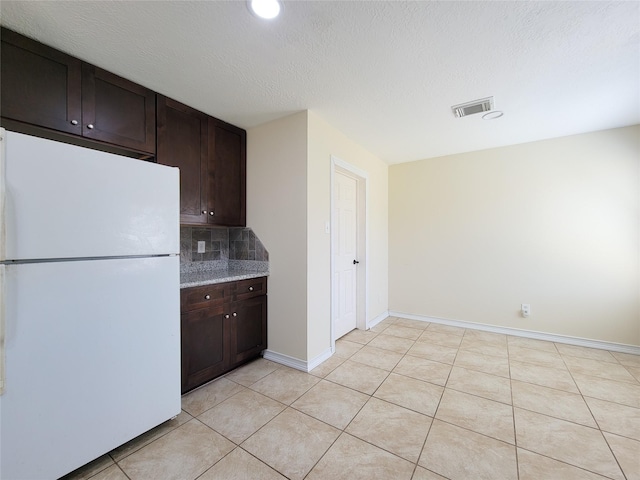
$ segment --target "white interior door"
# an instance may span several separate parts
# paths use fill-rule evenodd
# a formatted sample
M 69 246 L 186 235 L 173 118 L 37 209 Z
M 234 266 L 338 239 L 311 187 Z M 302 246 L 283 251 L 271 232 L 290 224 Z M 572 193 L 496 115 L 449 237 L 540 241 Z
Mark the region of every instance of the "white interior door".
M 356 328 L 357 317 L 356 313 L 357 297 L 357 199 L 357 180 L 340 172 L 335 171 L 333 192 L 334 196 L 333 208 L 334 230 L 332 237 L 333 245 L 333 257 L 334 325 L 335 340 Z

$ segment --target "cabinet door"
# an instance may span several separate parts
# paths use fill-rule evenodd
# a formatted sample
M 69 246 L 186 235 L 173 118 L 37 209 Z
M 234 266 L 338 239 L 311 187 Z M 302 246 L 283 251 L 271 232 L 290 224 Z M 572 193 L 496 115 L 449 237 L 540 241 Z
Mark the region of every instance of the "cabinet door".
M 203 179 L 207 179 L 208 145 L 208 117 L 204 114 L 187 106 L 158 94 L 157 110 L 158 114 L 158 139 L 157 162 L 161 164 L 173 166 L 180 168 L 180 211 L 182 224 L 207 224 L 209 215 L 207 182 Z
M 149 153 L 155 154 L 156 127 L 155 120 L 155 93 L 149 89 L 94 66 L 84 63 L 82 67 L 82 134 L 86 137 Z
M 3 28 L 1 34 L 2 39 L 1 48 L 1 101 L 0 110 L 2 117 L 26 123 L 80 135 L 82 131 L 81 104 L 81 62 L 77 59 Z
M 214 203 L 214 215 L 209 217 L 209 223 L 220 225 L 235 226 L 245 226 L 246 222 L 246 131 L 212 118 L 209 122 L 209 148 L 210 152 L 209 167 L 209 179 L 210 197 Z
M 264 295 L 243 301 L 234 303 L 232 310 L 237 316 L 232 316 L 231 341 L 231 362 L 232 366 L 240 364 L 247 360 L 260 354 L 261 351 L 267 348 L 267 296 Z
M 202 384 L 222 374 L 228 369 L 229 361 L 229 351 L 227 347 L 229 343 L 229 328 L 225 328 L 225 320 L 222 306 L 214 309 L 201 309 L 184 312 L 181 316 L 182 381 L 182 393 Z

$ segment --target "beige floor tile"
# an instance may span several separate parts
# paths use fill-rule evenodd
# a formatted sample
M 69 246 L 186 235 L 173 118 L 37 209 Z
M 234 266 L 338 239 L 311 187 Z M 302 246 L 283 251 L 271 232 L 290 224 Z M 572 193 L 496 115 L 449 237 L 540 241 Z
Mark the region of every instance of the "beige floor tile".
M 408 327 L 402 326 L 397 323 L 390 326 L 385 330 L 384 335 L 391 335 L 397 337 L 410 339 L 415 341 L 421 334 L 424 330 Z
M 432 420 L 431 418 L 399 406 L 372 397 L 345 430 L 348 433 L 397 455 L 411 462 L 417 461 Z
M 504 359 L 508 359 L 508 347 L 505 345 L 498 345 L 486 343 L 478 340 L 465 338 L 461 343 L 460 348 L 465 351 L 500 357 Z
M 417 342 L 408 350 L 407 354 L 413 356 L 449 364 L 453 364 L 455 360 L 458 351 L 457 348 L 447 347 L 435 344 L 432 344 L 424 342 Z
M 234 370 L 225 377 L 226 378 L 247 387 L 254 383 L 281 367 L 280 364 L 261 358 Z
M 363 345 L 359 343 L 349 341 L 341 337 L 336 343 L 336 349 L 334 355 L 340 357 L 347 359 L 348 358 L 361 349 Z
M 373 367 L 355 362 L 349 360 L 342 364 L 325 378 L 330 381 L 364 393 L 370 395 L 376 390 L 389 374 L 390 372 Z
M 517 381 L 512 381 L 512 390 L 513 406 L 528 410 L 595 428 L 598 427 L 588 407 L 581 395 Z
M 500 403 L 480 397 L 449 389 L 445 389 L 444 393 L 436 414 L 435 418 L 511 444 L 515 444 L 513 416 L 513 411 L 511 406 Z
M 326 424 L 293 409 L 289 408 L 275 418 L 242 444 L 241 447 L 282 474 L 292 480 L 302 480 L 338 437 L 340 431 Z
M 112 465 L 91 478 L 91 480 L 128 480 L 128 478 L 117 465 Z
M 317 419 L 327 423 L 339 429 L 344 429 L 360 410 L 367 401 L 369 396 L 340 385 L 322 380 L 301 397 L 292 404 L 292 407 Z
M 626 405 L 631 406 L 636 408 L 640 408 L 640 385 L 635 385 L 630 383 L 613 381 L 591 376 L 576 374 L 572 375 L 578 387 L 583 395 Z
M 109 455 L 104 455 L 73 471 L 61 478 L 60 480 L 86 480 L 94 476 L 115 464 L 113 460 Z
M 483 331 L 479 330 L 467 329 L 465 333 L 464 338 L 471 340 L 475 340 L 490 344 L 499 346 L 503 346 L 507 344 L 507 336 L 503 334 L 496 333 Z
M 638 381 L 622 365 L 589 359 L 565 356 L 564 359 L 569 371 L 574 374 L 588 375 L 605 379 L 632 383 L 638 385 Z
M 388 328 L 384 333 L 380 334 L 367 345 L 369 346 L 404 354 L 415 344 L 414 340 L 386 334 Z
M 273 372 L 252 385 L 251 389 L 287 405 L 289 405 L 320 381 L 320 378 L 288 367 L 283 367 Z
M 417 466 L 413 476 L 411 480 L 447 480 L 446 478 L 441 476 L 422 467 Z
M 516 435 L 518 446 L 523 448 L 617 480 L 622 480 L 623 476 L 600 431 L 595 429 L 521 409 L 515 408 Z
M 574 393 L 580 393 L 570 373 L 565 369 L 557 369 L 528 363 L 524 363 L 510 360 L 510 373 L 512 379 L 556 389 Z
M 406 355 L 393 370 L 396 373 L 443 386 L 446 384 L 452 366 L 448 364 L 437 362 L 423 358 Z
M 556 348 L 562 356 L 568 356 L 588 359 L 597 360 L 610 363 L 619 363 L 616 359 L 609 351 L 579 346 L 556 343 Z
M 549 341 L 540 340 L 522 337 L 512 336 L 507 336 L 507 342 L 509 347 L 520 347 L 549 352 L 554 353 L 558 353 L 557 349 L 554 343 Z
M 164 480 L 190 480 L 195 479 L 234 448 L 234 444 L 201 423 L 197 419 L 193 419 L 117 463 L 131 480 L 156 480 L 160 478 Z
M 391 371 L 402 358 L 403 354 L 398 353 L 369 346 L 365 346 L 350 358 L 350 360 L 367 365 L 389 371 Z
M 377 324 L 378 325 L 369 328 L 369 331 L 373 332 L 377 334 L 383 333 L 389 325 L 385 325 Z
M 413 328 L 423 330 L 429 327 L 430 323 L 425 321 L 409 319 L 402 318 L 398 318 L 395 323 L 396 325 Z
M 627 479 L 628 480 L 640 480 L 640 442 L 630 439 L 609 433 L 603 433 L 620 465 Z
M 367 331 L 358 329 L 355 329 L 343 337 L 344 340 L 365 345 L 379 334 L 371 331 Z
M 535 364 L 558 369 L 567 369 L 561 356 L 557 353 L 528 348 L 517 346 L 509 346 L 509 360 Z
M 516 455 L 514 446 L 459 427 L 436 420 L 434 420 L 419 461 L 419 465 L 450 479 L 462 480 L 466 479 L 481 480 L 517 480 L 517 472 Z
M 625 367 L 630 374 L 634 376 L 634 378 L 640 382 L 640 367 L 636 367 L 625 365 Z
M 110 456 L 117 462 L 134 452 L 145 446 L 188 421 L 192 419 L 192 416 L 182 410 L 181 413 L 174 419 L 169 420 L 117 448 L 110 452 Z
M 636 367 L 640 367 L 640 355 L 636 355 L 632 354 L 617 352 L 610 352 L 622 365 Z
M 310 373 L 315 376 L 323 378 L 330 373 L 336 368 L 347 360 L 343 357 L 340 357 L 334 354 L 329 358 L 313 369 Z
M 509 362 L 507 358 L 483 354 L 461 349 L 459 350 L 454 363 L 455 366 L 490 374 L 509 378 Z
M 463 337 L 459 335 L 436 331 L 429 329 L 427 329 L 419 336 L 418 341 L 423 342 L 440 345 L 453 348 L 457 348 L 460 346 Z
M 306 478 L 308 480 L 386 480 L 392 479 L 397 480 L 409 480 L 414 468 L 413 464 L 379 448 L 347 434 L 343 433 L 324 456 L 312 470 Z
M 449 377 L 446 387 L 450 388 L 507 404 L 511 404 L 511 387 L 509 379 L 493 375 L 457 367 L 454 366 Z
M 436 410 L 444 389 L 442 387 L 401 375 L 392 373 L 380 386 L 375 393 L 374 396 L 381 399 L 426 415 L 433 416 Z
M 518 449 L 518 458 L 519 480 L 607 480 L 602 476 L 573 466 L 523 449 Z
M 252 479 L 259 480 L 286 480 L 286 478 L 267 465 L 257 459 L 242 449 L 238 447 L 217 463 L 197 480 L 248 480 Z
M 201 422 L 209 426 L 238 445 L 284 410 L 285 405 L 251 390 L 245 390 L 224 401 L 197 417 Z
M 442 324 L 430 323 L 428 329 L 432 331 L 443 333 L 451 334 L 461 336 L 463 336 L 466 330 L 465 328 L 458 327 Z
M 601 430 L 634 439 L 640 441 L 640 409 L 589 397 L 584 397 Z M 640 450 L 638 453 L 640 458 Z
M 223 377 L 215 380 L 197 389 L 186 394 L 182 398 L 182 409 L 193 416 L 197 416 L 245 388 Z

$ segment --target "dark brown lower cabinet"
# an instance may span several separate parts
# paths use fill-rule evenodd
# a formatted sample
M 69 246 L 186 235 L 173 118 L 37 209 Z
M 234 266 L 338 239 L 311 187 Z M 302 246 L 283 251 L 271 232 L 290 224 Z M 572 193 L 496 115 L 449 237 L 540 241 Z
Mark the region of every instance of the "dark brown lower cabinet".
M 182 394 L 215 378 L 258 356 L 267 346 L 267 311 L 266 276 L 254 279 L 182 289 L 181 292 Z

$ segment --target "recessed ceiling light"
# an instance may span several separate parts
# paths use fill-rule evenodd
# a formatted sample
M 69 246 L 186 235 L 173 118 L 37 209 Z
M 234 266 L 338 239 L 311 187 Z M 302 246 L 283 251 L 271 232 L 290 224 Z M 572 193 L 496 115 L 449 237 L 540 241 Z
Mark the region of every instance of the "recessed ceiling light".
M 483 115 L 481 119 L 487 120 L 491 120 L 499 118 L 503 116 L 505 114 L 501 111 L 499 111 L 495 110 L 497 111 L 492 111 Z
M 278 16 L 281 10 L 281 6 L 279 0 L 249 0 L 248 3 L 250 11 L 259 17 L 265 19 L 272 19 Z

